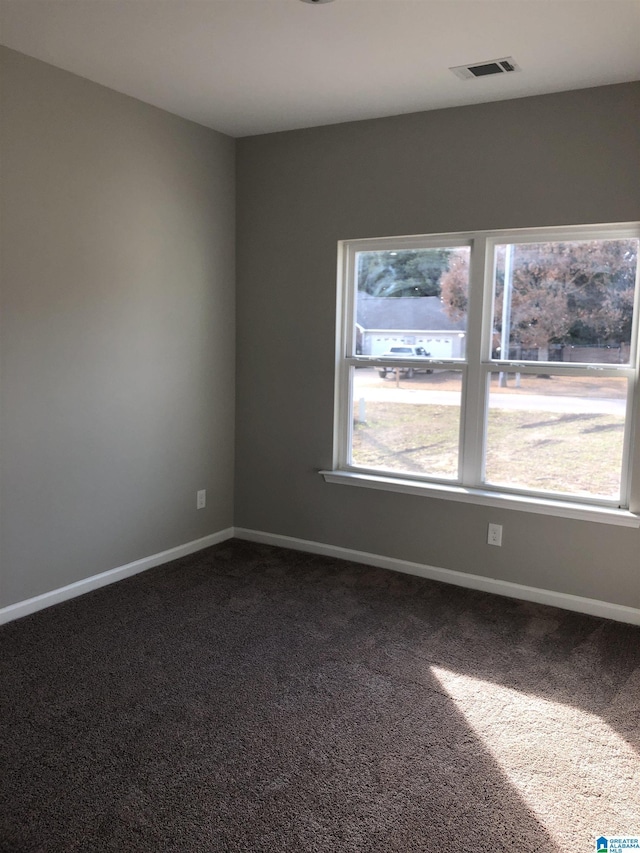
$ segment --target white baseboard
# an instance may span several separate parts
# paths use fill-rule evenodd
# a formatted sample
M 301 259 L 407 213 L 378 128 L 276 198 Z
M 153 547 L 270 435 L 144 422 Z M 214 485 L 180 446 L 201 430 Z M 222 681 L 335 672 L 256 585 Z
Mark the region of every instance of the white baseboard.
M 244 540 L 329 556 L 409 574 L 463 587 L 542 604 L 640 626 L 640 609 L 574 595 L 526 586 L 511 582 L 436 567 L 303 539 L 242 528 L 231 527 L 205 537 L 93 576 L 0 609 L 0 625 L 139 573 L 235 537 Z
M 234 536 L 234 528 L 228 528 L 221 531 L 107 571 L 0 609 L 0 625 L 14 620 L 112 583 L 227 540 Z
M 349 560 L 355 562 L 418 576 L 467 588 L 496 594 L 511 598 L 538 603 L 630 624 L 640 625 L 640 609 L 565 593 L 531 587 L 497 579 L 445 569 L 322 543 L 237 527 L 233 530 L 236 538 Z

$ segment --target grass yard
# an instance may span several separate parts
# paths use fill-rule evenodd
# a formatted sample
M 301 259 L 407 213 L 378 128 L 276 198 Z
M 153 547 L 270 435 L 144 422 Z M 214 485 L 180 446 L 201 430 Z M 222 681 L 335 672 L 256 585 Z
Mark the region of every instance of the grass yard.
M 608 414 L 565 413 L 492 409 L 489 418 L 486 461 L 486 479 L 488 483 L 514 486 L 534 490 L 566 492 L 612 497 L 618 497 L 623 444 L 624 422 L 619 416 Z M 366 423 L 355 423 L 353 434 L 353 461 L 356 465 L 405 473 L 422 474 L 453 479 L 457 477 L 458 461 L 459 409 L 455 406 L 439 405 L 418 405 L 369 401 Z

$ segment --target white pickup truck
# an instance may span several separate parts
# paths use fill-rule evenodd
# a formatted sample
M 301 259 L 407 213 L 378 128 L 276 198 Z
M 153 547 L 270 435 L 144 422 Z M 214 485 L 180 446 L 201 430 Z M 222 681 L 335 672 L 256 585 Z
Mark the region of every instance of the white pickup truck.
M 388 351 L 383 354 L 382 358 L 396 358 L 404 361 L 429 357 L 430 353 L 426 352 L 424 348 L 420 346 L 413 346 L 405 345 L 403 346 L 393 346 Z M 397 368 L 388 366 L 378 368 L 379 375 L 384 379 L 388 374 L 395 375 L 397 370 L 407 378 L 412 378 L 416 372 L 422 372 L 430 374 L 434 371 L 424 366 L 412 366 L 402 365 Z

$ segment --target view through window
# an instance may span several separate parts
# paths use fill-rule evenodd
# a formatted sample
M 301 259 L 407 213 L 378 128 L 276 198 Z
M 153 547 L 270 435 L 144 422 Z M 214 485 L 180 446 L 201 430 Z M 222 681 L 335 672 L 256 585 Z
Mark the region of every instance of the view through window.
M 338 382 L 338 468 L 385 476 L 619 506 L 627 506 L 634 391 L 637 383 L 638 252 L 640 228 L 626 225 L 352 241 L 342 243 L 344 308 Z

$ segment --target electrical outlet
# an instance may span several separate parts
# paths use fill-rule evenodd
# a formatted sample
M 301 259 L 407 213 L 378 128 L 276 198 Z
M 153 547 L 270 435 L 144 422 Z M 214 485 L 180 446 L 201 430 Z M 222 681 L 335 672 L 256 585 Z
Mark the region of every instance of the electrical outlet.
M 197 509 L 201 509 L 205 508 L 206 504 L 206 490 L 202 489 L 197 491 L 197 504 L 196 502 Z
M 489 545 L 500 546 L 502 545 L 502 525 L 491 523 L 489 523 L 488 528 L 488 533 L 487 542 Z

